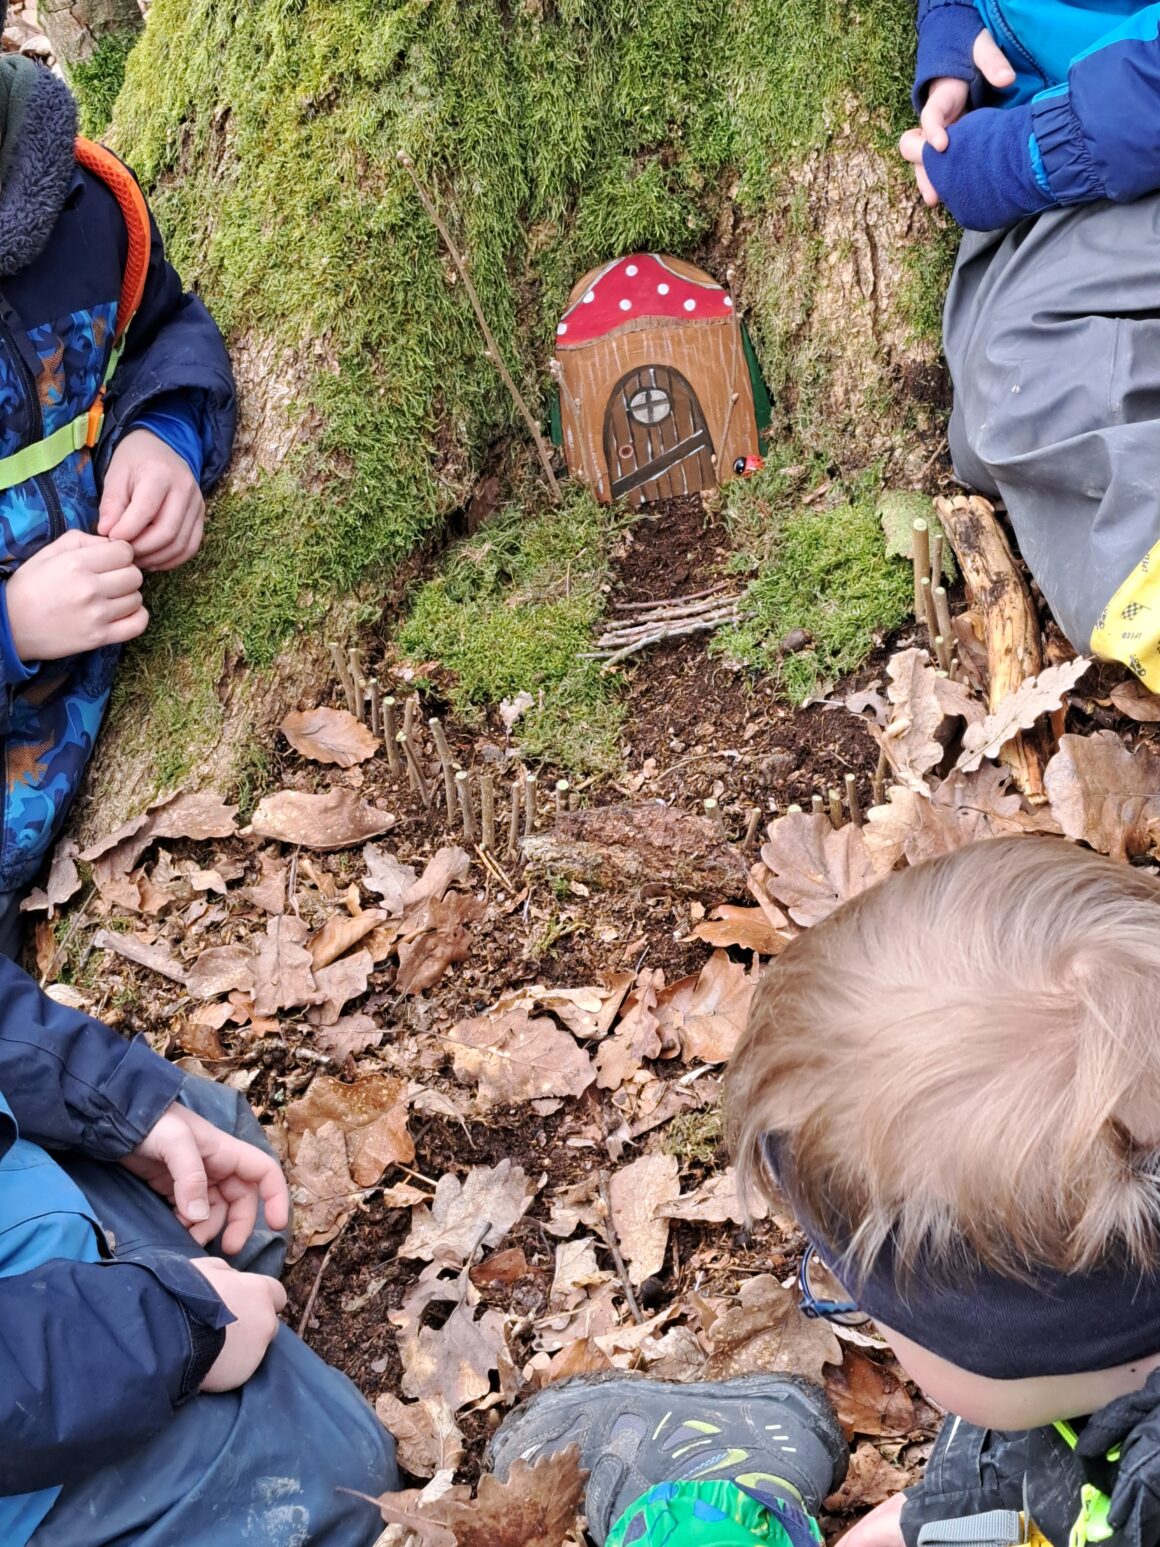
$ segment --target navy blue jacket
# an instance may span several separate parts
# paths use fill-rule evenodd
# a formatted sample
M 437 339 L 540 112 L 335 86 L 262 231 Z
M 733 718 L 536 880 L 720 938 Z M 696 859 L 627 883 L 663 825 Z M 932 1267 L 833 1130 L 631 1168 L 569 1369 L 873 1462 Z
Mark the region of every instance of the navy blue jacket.
M 970 82 L 975 109 L 948 130 L 950 145 L 944 154 L 925 147 L 923 164 L 942 200 L 960 223 L 974 229 L 998 229 L 1050 207 L 1097 201 L 1130 202 L 1160 188 L 1160 5 L 1123 0 L 920 0 L 918 65 L 914 100 L 920 108 L 933 78 L 950 76 Z M 1017 73 L 1013 87 L 998 93 L 981 81 L 970 58 L 974 38 L 986 27 Z
M 33 262 L 0 282 L 0 458 L 39 440 L 88 410 L 102 382 L 111 352 L 128 245 L 124 216 L 112 192 L 100 179 L 77 166 L 48 244 Z M 217 327 L 199 299 L 184 292 L 154 226 L 150 266 L 141 306 L 128 332 L 125 353 L 109 387 L 107 422 L 95 455 L 80 449 L 55 470 L 0 493 L 0 580 L 67 529 L 96 530 L 102 476 L 121 438 L 154 409 L 180 401 L 196 413 L 203 445 L 201 484 L 207 491 L 221 475 L 230 456 L 235 428 L 235 393 L 227 352 Z M 0 738 L 5 764 L 0 813 L 0 892 L 24 887 L 35 875 L 79 785 L 106 709 L 120 647 L 110 647 L 63 660 L 28 666 L 15 656 L 0 584 Z
M 157 1433 L 198 1386 L 220 1350 L 231 1315 L 204 1278 L 178 1253 L 129 1245 L 126 1251 L 101 1243 L 108 1260 L 97 1262 L 56 1261 L 0 1281 L 0 1495 L 25 1493 L 89 1476 Z M 0 1109 L 0 1156 L 11 1146 L 14 1120 L 23 1137 L 49 1149 L 78 1151 L 93 1158 L 115 1162 L 137 1145 L 179 1093 L 184 1076 L 139 1039 L 130 1043 L 94 1019 L 51 1001 L 14 963 L 0 957 L 0 1090 L 12 1117 Z

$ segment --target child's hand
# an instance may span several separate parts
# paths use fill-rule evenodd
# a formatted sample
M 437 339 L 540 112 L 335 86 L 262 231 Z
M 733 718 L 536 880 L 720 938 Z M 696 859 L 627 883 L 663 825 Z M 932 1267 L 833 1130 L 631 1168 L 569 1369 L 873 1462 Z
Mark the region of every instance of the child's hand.
M 164 1113 L 143 1141 L 120 1163 L 172 1203 L 178 1218 L 199 1245 L 205 1245 L 223 1231 L 221 1248 L 226 1257 L 239 1253 L 255 1227 L 259 1203 L 263 1203 L 267 1225 L 281 1231 L 289 1222 L 289 1192 L 278 1162 L 258 1147 L 228 1135 L 198 1115 L 175 1103 Z
M 6 583 L 6 602 L 14 647 L 22 662 L 58 659 L 111 644 L 122 643 L 143 633 L 150 618 L 142 603 L 142 575 L 129 544 L 73 530 L 49 544 L 20 566 Z
M 871 1510 L 839 1539 L 839 1547 L 904 1547 L 904 1539 L 900 1522 L 906 1495 L 900 1492 Z
M 208 1392 L 223 1392 L 233 1390 L 245 1383 L 258 1368 L 278 1330 L 278 1316 L 286 1303 L 286 1292 L 277 1279 L 262 1274 L 237 1272 L 219 1258 L 193 1258 L 191 1265 L 205 1276 L 213 1289 L 236 1318 L 225 1330 L 225 1342 L 222 1350 L 203 1381 L 200 1390 Z
M 967 81 L 954 77 L 940 77 L 929 88 L 919 125 L 903 134 L 899 146 L 902 156 L 915 167 L 916 179 L 924 201 L 932 207 L 939 203 L 939 197 L 923 167 L 923 150 L 926 143 L 939 153 L 945 151 L 949 143 L 947 129 L 963 116 L 969 101 L 970 87 Z M 976 38 L 973 48 L 974 64 L 986 81 L 995 88 L 1002 89 L 1014 84 L 1014 70 L 987 30 L 983 29 Z
M 112 455 L 105 478 L 98 529 L 99 535 L 131 543 L 135 560 L 141 569 L 150 572 L 174 569 L 193 557 L 200 547 L 204 531 L 205 504 L 199 487 L 186 461 L 154 433 L 142 428 L 127 433 Z

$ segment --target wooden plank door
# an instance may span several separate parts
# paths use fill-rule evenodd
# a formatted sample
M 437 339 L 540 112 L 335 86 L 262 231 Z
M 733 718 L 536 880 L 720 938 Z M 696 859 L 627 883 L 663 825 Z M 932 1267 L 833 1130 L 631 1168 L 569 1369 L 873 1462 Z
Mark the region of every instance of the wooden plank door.
M 700 404 L 687 379 L 675 369 L 661 365 L 647 365 L 630 372 L 617 383 L 610 396 L 605 415 L 604 446 L 613 499 L 631 495 L 634 502 L 647 503 L 715 487 L 717 481 L 712 458 L 714 448 Z

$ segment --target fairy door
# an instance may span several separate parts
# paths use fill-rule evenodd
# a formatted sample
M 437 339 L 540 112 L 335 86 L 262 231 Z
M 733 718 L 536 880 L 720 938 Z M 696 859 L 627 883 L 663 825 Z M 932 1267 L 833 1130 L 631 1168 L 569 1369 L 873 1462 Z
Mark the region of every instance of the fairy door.
M 709 488 L 716 484 L 712 441 L 698 400 L 685 376 L 671 367 L 651 365 L 638 368 L 621 379 L 612 391 L 605 414 L 604 445 L 614 500 L 630 495 L 634 502 L 647 503 Z

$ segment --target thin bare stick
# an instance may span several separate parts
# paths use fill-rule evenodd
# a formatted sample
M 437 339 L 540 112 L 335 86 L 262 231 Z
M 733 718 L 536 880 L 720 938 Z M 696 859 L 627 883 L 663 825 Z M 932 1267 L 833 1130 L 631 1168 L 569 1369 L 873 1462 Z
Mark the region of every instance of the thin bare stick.
M 925 620 L 925 611 L 922 597 L 921 584 L 924 578 L 929 580 L 931 567 L 929 535 L 929 525 L 925 519 L 917 518 L 912 523 L 912 554 L 914 573 L 915 614 L 917 623 L 921 626 Z
M 931 642 L 939 632 L 933 597 L 933 589 L 929 576 L 923 576 L 920 587 L 923 607 L 923 620 L 927 629 Z
M 786 807 L 786 815 L 798 815 L 803 814 L 803 808 L 800 804 L 794 803 Z
M 949 601 L 946 589 L 943 585 L 935 585 L 933 592 L 933 599 L 938 627 L 938 631 L 949 643 L 955 638 L 949 606 Z
M 569 793 L 568 804 L 568 810 L 571 812 L 579 809 L 581 802 L 579 793 L 573 790 Z
M 646 627 L 651 621 L 672 618 L 691 618 L 732 606 L 739 599 L 738 595 L 719 595 L 689 603 L 680 598 L 674 601 L 649 604 L 643 615 L 615 618 L 609 621 L 607 632 L 619 633 Z
M 371 678 L 369 684 L 370 726 L 372 733 L 376 738 L 382 735 L 382 711 L 380 687 L 377 678 Z
M 604 659 L 604 671 L 608 671 L 616 664 L 649 645 L 663 641 L 718 628 L 727 623 L 739 621 L 737 613 L 731 613 L 722 617 L 696 621 L 679 627 L 665 627 L 626 646 L 607 657 L 602 657 L 600 653 L 583 653 L 581 659 Z
M 815 794 L 811 796 L 811 806 L 812 814 L 817 815 L 824 815 L 826 811 L 825 802 L 820 794 Z
M 458 797 L 458 803 L 462 819 L 465 841 L 469 844 L 474 844 L 477 836 L 476 817 L 469 773 L 461 769 L 454 774 L 454 782 Z
M 297 1328 L 298 1339 L 304 1339 L 317 1299 L 325 1272 L 337 1247 L 342 1239 L 353 1216 L 353 1212 L 343 1224 L 325 1251 Z
M 397 742 L 402 748 L 406 758 L 410 784 L 415 793 L 418 794 L 425 808 L 429 809 L 432 803 L 430 791 L 418 761 L 417 753 L 412 740 L 405 731 L 400 731 L 397 736 Z
M 642 1324 L 644 1319 L 634 1293 L 626 1265 L 622 1255 L 612 1209 L 608 1173 L 601 1169 L 598 1179 L 600 1195 L 605 1210 L 607 1243 L 613 1259 L 631 1314 L 638 1325 Z
M 432 717 L 428 722 L 435 744 L 443 775 L 447 816 L 449 822 L 455 822 L 457 808 L 456 777 L 447 740 L 442 723 L 437 717 Z
M 511 800 L 507 856 L 510 860 L 517 856 L 519 849 L 521 817 L 521 803 L 522 779 L 515 779 L 512 784 L 511 791 Z
M 841 795 L 837 787 L 831 787 L 827 793 L 828 806 L 831 822 L 836 831 L 844 825 L 844 814 L 841 802 Z
M 430 196 L 418 178 L 411 157 L 401 149 L 397 154 L 397 160 L 407 173 L 425 210 L 437 229 L 460 276 L 486 343 L 488 356 L 495 365 L 507 389 L 525 422 L 533 441 L 554 501 L 559 504 L 563 497 L 552 466 L 549 453 L 537 423 L 508 369 L 485 315 L 478 295 L 465 262 Z
M 949 677 L 951 669 L 951 652 L 949 640 L 941 634 L 936 634 L 933 640 L 933 645 L 937 662 L 942 673 Z
M 941 585 L 943 580 L 945 536 L 940 532 L 933 535 L 931 542 L 931 575 L 932 585 L 937 588 Z
M 419 706 L 418 694 L 413 694 L 405 700 L 404 709 L 403 729 L 409 739 L 412 735 Z
M 674 605 L 690 603 L 716 594 L 728 588 L 733 582 L 724 580 L 704 590 L 669 599 L 663 602 L 653 601 L 623 602 L 619 601 L 613 603 L 614 610 L 628 611 L 652 609 L 664 605 Z
M 703 807 L 705 814 L 712 822 L 718 833 L 723 838 L 727 838 L 723 817 L 718 802 L 715 798 L 710 797 L 703 800 Z
M 340 686 L 346 699 L 349 712 L 357 715 L 357 706 L 353 684 L 349 675 L 347 662 L 343 655 L 337 642 L 330 642 L 328 646 Z
M 490 771 L 484 769 L 480 775 L 481 819 L 482 843 L 483 850 L 492 854 L 496 846 L 496 825 L 495 794 L 493 777 Z
M 404 771 L 404 760 L 400 754 L 398 742 L 398 731 L 396 709 L 396 699 L 389 695 L 382 700 L 383 724 L 383 731 L 389 767 L 392 774 L 397 775 Z
M 858 796 L 856 775 L 848 772 L 844 777 L 844 781 L 847 804 L 851 820 L 854 825 L 861 827 L 865 821 Z
M 557 817 L 561 816 L 567 809 L 567 799 L 570 787 L 568 779 L 559 779 L 555 787 L 555 808 Z
M 354 696 L 355 706 L 354 712 L 360 721 L 364 721 L 366 716 L 366 705 L 365 692 L 366 686 L 361 667 L 361 652 L 355 647 L 351 647 L 348 656 L 348 668 Z
M 872 779 L 872 797 L 874 806 L 879 806 L 885 803 L 885 781 L 888 765 L 885 749 L 881 749 L 876 769 Z
M 529 837 L 533 835 L 536 829 L 538 813 L 537 808 L 538 776 L 534 773 L 528 773 L 524 782 L 524 837 Z
M 761 819 L 761 812 L 759 808 L 750 808 L 747 817 L 747 823 L 742 845 L 746 849 L 751 848 L 756 839 Z

